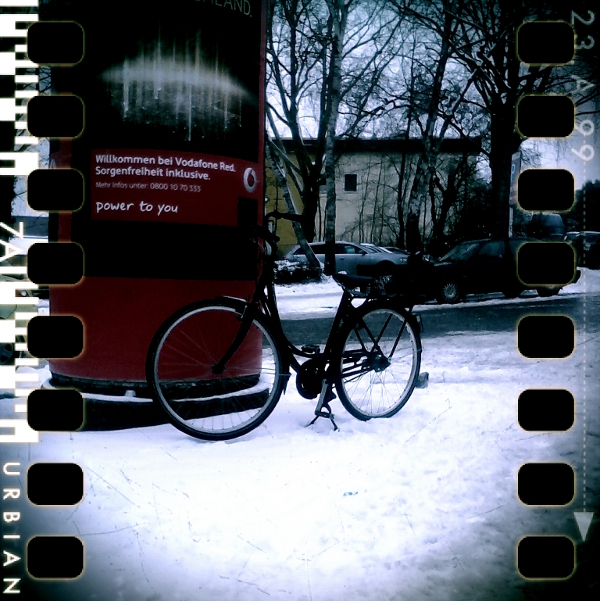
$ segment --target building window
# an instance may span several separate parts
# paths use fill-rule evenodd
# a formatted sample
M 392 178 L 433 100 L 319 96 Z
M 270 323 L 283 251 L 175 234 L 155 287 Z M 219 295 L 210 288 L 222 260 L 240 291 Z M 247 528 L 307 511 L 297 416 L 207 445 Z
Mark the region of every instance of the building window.
M 344 192 L 357 192 L 357 174 L 356 173 L 352 174 L 344 174 Z

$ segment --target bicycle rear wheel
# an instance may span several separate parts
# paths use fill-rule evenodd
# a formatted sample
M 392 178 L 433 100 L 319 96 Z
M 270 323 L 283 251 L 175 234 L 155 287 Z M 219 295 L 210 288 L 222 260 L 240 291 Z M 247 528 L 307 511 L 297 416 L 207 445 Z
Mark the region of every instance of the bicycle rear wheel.
M 421 355 L 421 343 L 417 325 L 404 309 L 392 306 L 387 302 L 367 304 L 358 317 L 356 321 L 343 331 L 341 338 L 343 342 L 340 360 L 340 372 L 336 380 L 336 389 L 341 402 L 350 414 L 363 421 L 373 418 L 392 417 L 405 405 L 413 391 L 419 374 Z
M 244 435 L 261 424 L 273 410 L 282 393 L 284 380 L 280 353 L 263 317 L 258 315 L 249 323 L 241 318 L 246 304 L 225 299 L 221 301 L 207 301 L 188 306 L 171 316 L 161 327 L 151 343 L 146 362 L 146 376 L 154 399 L 162 408 L 173 425 L 188 435 L 204 440 L 226 440 Z M 222 370 L 214 368 L 233 345 L 235 351 Z M 239 343 L 233 343 L 241 328 L 247 329 Z

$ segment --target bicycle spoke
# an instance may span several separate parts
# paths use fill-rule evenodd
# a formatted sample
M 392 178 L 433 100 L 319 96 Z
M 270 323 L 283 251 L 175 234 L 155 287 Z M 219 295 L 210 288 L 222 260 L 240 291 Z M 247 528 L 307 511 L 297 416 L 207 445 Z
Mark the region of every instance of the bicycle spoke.
M 368 311 L 359 319 L 349 333 L 342 354 L 340 373 L 340 398 L 349 411 L 361 419 L 394 415 L 403 405 L 412 391 L 418 372 L 420 357 L 417 342 L 417 335 L 401 313 L 391 308 L 383 307 Z
M 255 427 L 271 412 L 282 392 L 281 361 L 273 339 L 263 325 L 254 318 L 247 326 L 247 332 L 242 338 L 240 334 L 241 314 L 226 303 L 212 305 L 199 303 L 199 308 L 174 319 L 157 342 L 153 352 L 151 384 L 157 400 L 166 411 L 172 423 L 185 432 L 198 438 L 225 439 L 241 435 Z M 221 371 L 214 373 L 213 367 L 230 354 Z

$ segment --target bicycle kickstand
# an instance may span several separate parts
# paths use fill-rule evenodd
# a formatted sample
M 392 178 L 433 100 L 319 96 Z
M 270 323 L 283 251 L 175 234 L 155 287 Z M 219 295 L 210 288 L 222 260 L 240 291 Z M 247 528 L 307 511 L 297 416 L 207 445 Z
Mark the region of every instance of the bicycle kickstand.
M 317 405 L 315 409 L 315 417 L 307 426 L 313 425 L 319 417 L 324 417 L 330 419 L 335 431 L 339 430 L 334 420 L 334 416 L 329 405 L 330 401 L 336 398 L 336 397 L 332 390 L 332 384 L 326 378 L 322 384 L 322 388 Z

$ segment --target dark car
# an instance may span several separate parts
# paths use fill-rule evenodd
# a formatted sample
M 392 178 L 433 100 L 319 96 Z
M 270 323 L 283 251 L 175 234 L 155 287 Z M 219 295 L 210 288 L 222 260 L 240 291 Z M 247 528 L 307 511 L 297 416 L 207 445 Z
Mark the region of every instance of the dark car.
M 518 249 L 523 243 L 534 240 L 516 237 L 503 239 L 487 239 L 463 242 L 439 259 L 434 262 L 430 294 L 441 303 L 455 303 L 461 300 L 466 294 L 500 292 L 507 298 L 517 298 L 527 287 L 518 279 L 516 259 Z M 558 293 L 561 287 L 536 287 L 539 296 L 550 296 Z
M 376 265 L 383 268 L 397 266 L 406 263 L 407 256 L 401 254 L 393 253 L 370 243 L 360 243 L 337 241 L 335 244 L 336 272 L 345 272 L 349 275 L 357 275 L 357 266 L 372 266 Z M 284 258 L 290 261 L 306 262 L 306 256 L 300 247 L 296 245 Z M 318 242 L 309 244 L 320 263 L 325 263 L 325 243 Z
M 526 227 L 526 233 L 529 237 L 549 241 L 562 241 L 565 234 L 565 227 L 562 217 L 557 213 L 535 213 Z
M 591 269 L 600 269 L 600 232 L 588 231 L 578 232 L 580 231 L 570 231 L 565 235 L 564 240 L 570 244 L 574 248 L 577 259 L 577 265 L 587 267 Z

